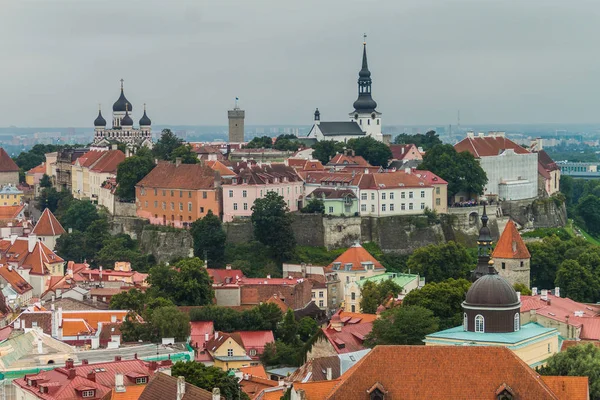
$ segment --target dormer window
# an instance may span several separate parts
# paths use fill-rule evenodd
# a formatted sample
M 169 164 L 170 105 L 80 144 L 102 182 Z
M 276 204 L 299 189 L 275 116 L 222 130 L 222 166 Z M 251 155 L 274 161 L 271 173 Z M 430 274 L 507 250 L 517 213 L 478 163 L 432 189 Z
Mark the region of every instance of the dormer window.
M 83 398 L 91 398 L 95 396 L 95 390 L 85 390 L 81 392 Z
M 232 184 L 237 184 L 237 178 L 233 178 L 232 180 Z
M 138 377 L 140 378 L 136 378 L 136 384 L 146 384 L 148 379 L 147 377 Z

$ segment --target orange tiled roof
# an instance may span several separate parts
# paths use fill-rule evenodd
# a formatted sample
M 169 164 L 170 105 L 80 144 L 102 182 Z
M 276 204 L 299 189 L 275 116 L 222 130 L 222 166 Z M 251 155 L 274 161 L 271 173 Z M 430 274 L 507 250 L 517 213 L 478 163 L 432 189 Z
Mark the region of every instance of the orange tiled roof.
M 454 147 L 457 152 L 469 151 L 476 158 L 488 156 L 497 156 L 507 149 L 511 149 L 518 154 L 528 154 L 529 151 L 507 138 L 502 136 L 485 136 L 481 137 L 475 136 L 477 137 L 468 137 L 457 143 Z
M 243 373 L 243 374 L 247 374 L 256 377 L 265 379 L 269 379 L 266 372 L 264 366 L 260 365 L 256 366 L 251 366 L 239 368 L 239 371 Z
M 106 151 L 91 150 L 87 152 L 78 158 L 76 161 L 81 167 L 85 167 L 89 168 L 93 166 L 97 161 L 107 153 Z
M 170 189 L 184 189 L 189 190 L 208 189 L 210 190 L 215 188 L 215 173 L 211 168 L 197 164 L 182 164 L 178 166 L 169 162 L 159 162 L 159 164 L 135 186 L 141 187 L 148 187 Z
M 38 173 L 44 174 L 46 170 L 45 162 L 27 171 L 27 174 L 29 175 L 40 174 Z
M 356 313 L 345 311 L 341 311 L 338 313 L 342 322 L 352 321 L 353 320 L 355 321 L 360 320 L 355 323 L 364 323 L 373 322 L 379 317 L 375 314 Z
M 340 381 L 325 399 L 337 400 L 354 398 L 356 393 L 365 393 L 377 384 L 387 392 L 386 397 L 406 400 L 450 398 L 473 399 L 495 399 L 495 393 L 503 387 L 511 389 L 514 398 L 562 400 L 560 396 L 552 392 L 539 375 L 508 348 L 496 346 L 377 346 L 340 377 Z
M 278 307 L 283 313 L 287 312 L 288 308 L 289 308 L 286 304 L 286 303 L 281 300 L 278 295 L 273 295 L 273 296 L 269 298 L 266 302 L 267 303 L 271 303 L 277 305 Z
M 370 167 L 371 165 L 361 156 L 343 155 L 345 154 L 337 153 L 327 164 L 328 166 L 335 165 L 353 165 L 365 167 Z
M 32 290 L 32 286 L 17 272 L 15 268 L 10 267 L 6 265 L 0 265 L 0 275 L 17 293 L 22 294 L 26 293 L 27 291 Z
M 509 220 L 492 254 L 492 258 L 521 259 L 526 259 L 531 257 L 529 252 L 519 233 L 516 228 L 516 226 L 512 220 Z
M 64 260 L 46 246 L 43 242 L 37 241 L 37 242 L 32 252 L 28 254 L 22 264 L 23 267 L 30 269 L 30 274 L 36 274 L 40 275 L 45 274 L 48 272 L 46 264 L 55 264 L 64 262 Z
M 19 214 L 23 211 L 24 206 L 22 205 L 17 205 L 15 206 L 0 206 L 0 220 L 12 220 L 16 219 Z
M 356 244 L 349 248 L 337 258 L 328 266 L 326 268 L 327 272 L 331 272 L 335 263 L 341 263 L 340 270 L 344 271 L 347 264 L 352 264 L 351 270 L 354 271 L 364 270 L 365 269 L 361 262 L 369 262 L 373 263 L 375 269 L 385 269 L 382 264 L 378 261 L 366 250 L 359 244 Z
M 558 397 L 559 399 L 572 400 L 589 400 L 589 386 L 588 377 L 562 376 L 541 376 L 542 379 Z
M 125 154 L 120 150 L 108 150 L 110 151 L 105 151 L 103 156 L 99 160 L 91 169 L 91 171 L 102 173 L 116 174 L 117 167 L 121 162 L 125 160 Z
M 135 386 L 130 386 L 126 388 L 126 391 L 122 392 L 118 392 L 114 388 L 111 395 L 110 400 L 138 400 L 143 392 L 147 385 L 137 385 Z
M 58 236 L 63 234 L 66 232 L 60 223 L 51 211 L 47 207 L 43 212 L 40 218 L 31 233 L 41 236 Z
M 90 334 L 95 331 L 85 320 L 81 319 L 70 319 L 72 318 L 66 319 L 66 318 L 62 320 L 63 336 L 75 336 L 83 334 Z
M 293 386 L 295 391 L 303 390 L 306 396 L 305 399 L 308 400 L 320 400 L 325 399 L 332 390 L 340 381 L 340 379 L 336 379 L 334 380 L 326 381 L 308 382 L 303 383 L 299 382 L 294 382 Z
M 19 168 L 16 164 L 7 153 L 4 149 L 0 147 L 0 172 L 18 172 Z
M 236 176 L 236 173 L 231 169 L 230 169 L 224 164 L 221 161 L 215 160 L 211 161 L 206 161 L 206 165 L 215 171 L 216 171 L 220 173 L 222 177 L 227 177 Z
M 404 171 L 394 171 L 396 172 L 379 173 L 365 174 L 361 180 L 359 186 L 362 189 L 382 190 L 387 189 L 405 187 L 429 187 L 430 185 L 425 179 L 421 179 L 418 175 L 411 173 L 408 174 Z

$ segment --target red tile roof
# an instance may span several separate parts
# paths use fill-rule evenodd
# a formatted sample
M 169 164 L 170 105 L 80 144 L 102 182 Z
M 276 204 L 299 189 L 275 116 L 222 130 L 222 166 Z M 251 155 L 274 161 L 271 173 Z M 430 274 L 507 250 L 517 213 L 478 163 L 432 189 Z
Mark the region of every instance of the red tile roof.
M 364 174 L 356 174 L 345 172 L 337 172 L 315 171 L 307 172 L 302 174 L 307 184 L 337 185 L 346 186 L 358 186 Z
M 546 384 L 559 399 L 578 400 L 589 400 L 589 386 L 588 377 L 562 376 L 541 376 L 542 379 Z
M 173 400 L 177 398 L 177 390 L 178 378 L 161 373 L 157 373 L 150 382 L 149 382 L 139 398 L 139 400 Z M 212 400 L 212 393 L 204 389 L 202 389 L 189 383 L 185 383 L 185 393 L 180 400 Z
M 413 144 L 390 144 L 389 146 L 392 153 L 393 160 L 402 160 L 406 157 L 412 152 L 418 154 L 418 156 L 422 156 L 421 155 L 417 147 Z
M 589 343 L 593 344 L 596 347 L 600 348 L 600 341 L 596 341 L 576 340 L 564 340 L 562 343 L 560 351 L 564 351 L 570 347 L 580 345 L 585 345 Z
M 0 275 L 15 291 L 21 295 L 31 290 L 32 290 L 32 286 L 17 272 L 15 268 L 7 265 L 0 265 Z
M 560 169 L 556 163 L 554 161 L 545 151 L 546 150 L 542 150 L 538 152 L 538 162 L 544 169 L 548 171 L 552 171 Z
M 45 163 L 43 163 L 27 171 L 28 176 L 29 175 L 40 174 L 44 174 L 46 171 L 46 167 Z
M 421 179 L 426 183 L 430 185 L 441 184 L 447 184 L 447 181 L 446 181 L 432 172 L 424 170 L 422 170 L 412 169 L 412 173 L 414 174 Z
M 519 259 L 527 259 L 531 257 L 529 252 L 518 231 L 513 221 L 509 220 L 492 254 L 492 258 Z
M 372 322 L 363 322 L 365 323 L 347 324 L 342 327 L 340 331 L 333 329 L 331 323 L 327 328 L 323 328 L 322 331 L 338 354 L 342 354 L 362 350 L 366 348 L 363 345 L 365 337 L 372 331 Z
M 320 400 L 325 399 L 335 386 L 340 383 L 340 379 L 336 379 L 328 381 L 327 380 L 314 382 L 307 382 L 303 383 L 299 382 L 294 382 L 293 387 L 296 392 L 300 391 L 300 390 L 304 391 L 305 395 L 304 400 Z
M 236 176 L 235 172 L 220 161 L 216 160 L 212 160 L 214 161 L 206 161 L 205 164 L 209 167 L 215 171 L 220 173 L 222 178 L 223 177 L 227 177 Z
M 278 382 L 267 378 L 263 378 L 255 376 L 249 375 L 245 375 L 239 383 L 241 387 L 243 392 L 247 394 L 251 399 L 258 399 L 261 392 L 266 389 L 277 387 L 279 386 Z
M 347 264 L 351 264 L 351 271 L 358 271 L 365 270 L 365 267 L 360 263 L 369 262 L 373 264 L 375 269 L 385 269 L 381 263 L 377 260 L 366 250 L 359 244 L 356 244 L 349 248 L 325 268 L 327 272 L 333 272 L 335 263 L 341 263 L 339 270 L 345 270 Z
M 287 311 L 289 308 L 286 303 L 281 300 L 277 295 L 273 295 L 273 296 L 269 298 L 266 302 L 267 303 L 269 303 L 277 305 L 280 310 L 284 313 L 287 312 Z
M 89 168 L 93 166 L 98 160 L 106 154 L 106 151 L 91 150 L 85 153 L 81 156 L 75 161 L 79 166 Z
M 99 160 L 91 169 L 91 171 L 102 173 L 116 174 L 118 165 L 125 160 L 125 154 L 120 150 L 111 150 L 104 152 L 104 154 Z
M 218 284 L 234 283 L 241 279 L 245 277 L 242 271 L 238 269 L 218 269 L 208 268 L 207 271 L 209 275 L 213 279 L 213 283 Z
M 66 232 L 60 223 L 51 211 L 47 207 L 43 212 L 31 233 L 41 236 L 58 236 L 63 234 Z
M 177 167 L 174 163 L 164 162 L 158 162 L 159 164 L 135 186 L 140 187 L 151 187 L 169 189 L 183 189 L 188 190 L 209 189 L 207 190 L 215 189 L 215 173 L 211 168 L 197 164 L 181 164 Z
M 343 155 L 345 154 L 337 153 L 327 164 L 328 166 L 337 165 L 353 165 L 365 167 L 370 167 L 371 165 L 361 156 Z
M 238 333 L 245 349 L 249 353 L 252 349 L 257 351 L 257 356 L 250 356 L 253 358 L 258 358 L 258 355 L 262 354 L 266 345 L 266 344 L 275 342 L 274 336 L 272 331 L 262 330 L 264 331 L 239 331 Z
M 489 156 L 496 156 L 502 153 L 504 150 L 511 149 L 518 154 L 527 154 L 530 152 L 504 136 L 496 135 L 498 136 L 469 137 L 465 138 L 454 146 L 457 152 L 467 151 L 474 155 L 475 158 L 479 158 Z
M 411 173 L 408 174 L 404 171 L 395 171 L 395 172 L 364 174 L 360 182 L 359 187 L 363 189 L 380 190 L 385 189 L 405 187 L 429 187 L 430 185 L 416 175 Z
M 16 164 L 7 153 L 4 149 L 0 147 L 0 172 L 18 172 L 19 168 Z
M 24 208 L 24 206 L 22 205 L 18 205 L 14 206 L 0 206 L 0 220 L 15 220 L 20 215 Z
M 511 391 L 514 397 L 520 399 L 539 399 L 566 400 L 570 397 L 561 397 L 559 393 L 554 393 L 541 377 L 508 348 L 493 346 L 376 346 L 341 377 L 340 381 L 326 398 L 333 400 L 355 398 L 355 393 L 367 393 L 377 387 L 386 392 L 386 398 L 410 400 L 449 398 L 472 399 L 496 399 L 498 391 L 505 389 Z M 578 378 L 580 382 L 572 385 L 580 388 L 588 378 Z
M 214 338 L 214 326 L 213 321 L 194 321 L 190 323 L 191 329 L 190 338 L 191 336 L 190 344 L 195 347 L 201 350 L 203 349 L 206 342 L 206 334 L 208 334 L 208 339 Z

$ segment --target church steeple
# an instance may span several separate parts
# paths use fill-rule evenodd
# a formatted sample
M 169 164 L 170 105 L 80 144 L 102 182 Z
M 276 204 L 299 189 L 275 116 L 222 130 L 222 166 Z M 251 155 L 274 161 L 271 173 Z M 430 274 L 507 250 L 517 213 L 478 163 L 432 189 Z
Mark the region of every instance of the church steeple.
M 353 105 L 356 113 L 371 113 L 376 111 L 377 103 L 372 99 L 371 92 L 372 81 L 371 76 L 370 70 L 369 72 L 366 48 L 366 35 L 364 35 L 365 41 L 363 42 L 363 46 L 362 67 L 359 73 L 358 86 L 358 98 Z
M 478 261 L 476 269 L 471 272 L 471 280 L 474 281 L 484 275 L 488 274 L 490 266 L 489 262 L 492 248 L 492 241 L 491 232 L 488 226 L 487 226 L 489 219 L 486 212 L 486 206 L 484 202 L 483 213 L 481 218 L 482 224 L 477 241 L 478 247 Z

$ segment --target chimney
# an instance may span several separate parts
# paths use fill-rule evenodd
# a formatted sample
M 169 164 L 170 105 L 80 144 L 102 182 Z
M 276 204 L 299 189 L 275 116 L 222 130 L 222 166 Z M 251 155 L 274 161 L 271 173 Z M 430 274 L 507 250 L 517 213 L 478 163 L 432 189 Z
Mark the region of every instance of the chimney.
M 118 149 L 118 145 L 116 144 L 112 144 L 111 146 L 111 150 L 116 150 Z
M 90 370 L 87 375 L 87 379 L 93 382 L 97 381 L 96 380 L 96 374 L 94 370 Z
M 218 331 L 215 331 L 214 334 L 214 338 L 215 340 L 218 339 L 219 336 Z
M 548 298 L 548 290 L 544 289 L 542 289 L 541 292 L 541 299 L 543 300 L 547 300 Z
M 70 369 L 74 368 L 74 362 L 72 358 L 68 358 L 65 362 L 65 367 L 66 369 Z
M 205 342 L 208 342 L 209 340 L 209 333 L 205 333 Z
M 117 321 L 117 316 L 115 315 L 111 315 L 111 323 L 116 323 Z
M 178 376 L 177 381 L 177 391 L 176 400 L 182 400 L 185 394 L 186 386 L 185 378 L 182 376 Z
M 227 264 L 226 266 L 226 270 L 231 270 L 232 269 L 232 265 L 231 264 Z
M 219 400 L 221 399 L 220 390 L 219 388 L 214 388 L 212 391 L 212 400 Z
M 559 287 L 555 287 L 554 291 L 554 295 L 557 297 L 560 297 L 560 289 Z
M 37 348 L 38 354 L 43 354 L 43 343 L 41 338 L 39 338 L 37 342 Z
M 182 161 L 181 157 L 176 157 L 175 162 L 176 167 L 179 167 L 181 165 Z
M 118 355 L 114 357 L 114 361 L 115 361 L 117 362 L 122 360 L 121 356 L 118 356 Z
M 116 373 L 115 376 L 115 392 L 118 392 L 122 393 L 126 391 L 126 389 L 124 383 L 124 375 L 121 373 Z
M 28 238 L 28 251 L 29 253 L 33 252 L 34 249 L 37 241 L 37 235 L 35 234 L 29 234 Z
M 269 279 L 271 279 L 271 275 L 269 273 L 266 278 Z
M 11 234 L 10 237 L 11 244 L 14 244 L 18 236 L 17 234 Z
M 82 359 L 82 365 L 88 365 L 89 363 L 87 359 Z
M 533 287 L 531 288 L 532 294 L 532 296 L 536 296 L 538 293 L 537 287 Z
M 405 174 L 411 174 L 411 169 L 409 168 L 405 168 Z
M 150 370 L 155 371 L 157 369 L 158 365 L 157 361 L 151 361 L 149 367 Z
M 101 266 L 99 266 L 99 279 L 102 280 L 103 274 L 103 267 Z
M 518 291 L 516 292 L 519 303 L 521 300 L 521 292 Z
M 326 371 L 326 379 L 328 380 L 332 380 L 332 368 L 330 367 L 328 367 Z
M 72 379 L 71 380 L 75 378 L 76 376 L 76 370 L 74 368 L 70 368 L 69 370 L 68 368 L 68 379 Z
M 8 264 L 8 270 L 11 271 L 12 271 L 12 265 L 10 264 Z

